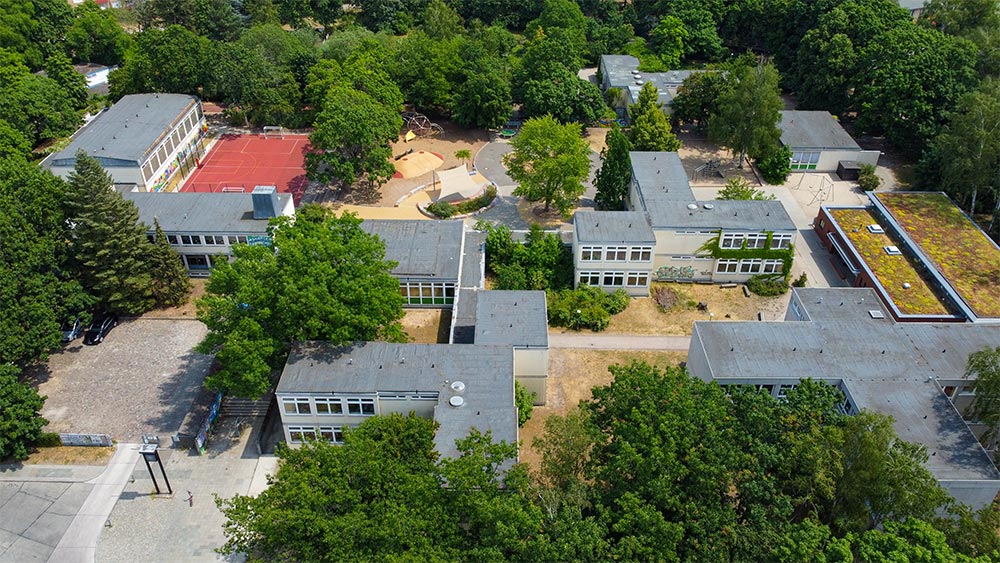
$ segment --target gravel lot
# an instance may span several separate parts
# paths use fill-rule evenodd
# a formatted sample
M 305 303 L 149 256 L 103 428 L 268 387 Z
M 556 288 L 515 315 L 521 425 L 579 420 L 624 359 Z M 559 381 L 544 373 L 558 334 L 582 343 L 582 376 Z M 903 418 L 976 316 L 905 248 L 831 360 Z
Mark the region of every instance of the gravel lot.
M 106 433 L 120 441 L 140 442 L 142 434 L 158 434 L 162 443 L 169 444 L 169 436 L 176 432 L 197 394 L 202 391 L 202 383 L 211 363 L 211 358 L 191 351 L 206 334 L 206 326 L 195 320 L 139 320 L 122 321 L 99 346 L 84 346 L 79 338 L 49 359 L 48 365 L 33 374 L 40 393 L 49 396 L 41 414 L 49 420 L 47 430 L 55 432 Z

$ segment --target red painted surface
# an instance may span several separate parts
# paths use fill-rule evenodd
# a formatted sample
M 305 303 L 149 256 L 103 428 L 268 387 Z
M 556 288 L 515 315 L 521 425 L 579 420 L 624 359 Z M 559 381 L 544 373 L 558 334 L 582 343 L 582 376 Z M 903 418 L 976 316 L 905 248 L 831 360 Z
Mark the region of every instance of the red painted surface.
M 195 171 L 186 181 L 181 191 L 219 192 L 226 188 L 243 187 L 248 194 L 258 185 L 275 185 L 279 192 L 292 194 L 295 204 L 299 204 L 308 183 L 305 173 L 305 154 L 308 148 L 308 137 L 304 135 L 292 136 L 286 134 L 284 139 L 267 139 L 259 135 L 225 135 L 219 138 Z

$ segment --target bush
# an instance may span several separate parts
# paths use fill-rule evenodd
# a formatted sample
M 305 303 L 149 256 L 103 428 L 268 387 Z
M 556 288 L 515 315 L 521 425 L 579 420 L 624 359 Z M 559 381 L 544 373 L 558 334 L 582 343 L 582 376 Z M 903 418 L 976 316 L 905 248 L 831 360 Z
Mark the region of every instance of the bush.
M 426 209 L 428 212 L 441 219 L 448 219 L 457 213 L 456 207 L 447 202 L 436 202 L 428 205 Z
M 784 146 L 774 151 L 769 155 L 757 159 L 756 163 L 762 177 L 768 184 L 777 185 L 784 184 L 788 177 L 791 171 L 790 162 L 792 155 L 790 148 Z
M 792 284 L 793 287 L 805 287 L 807 282 L 807 275 L 804 271 Z
M 876 174 L 876 167 L 871 164 L 862 164 L 858 182 L 860 188 L 864 191 L 874 191 L 881 185 L 881 179 Z
M 576 290 L 569 289 L 558 291 L 551 291 L 547 294 L 549 322 L 550 326 L 559 326 L 577 330 L 588 328 L 594 331 L 601 331 L 607 328 L 612 314 L 617 314 L 626 308 L 630 300 L 625 290 L 618 290 L 613 294 L 608 294 L 599 288 L 583 285 Z
M 46 432 L 41 434 L 35 444 L 37 447 L 42 448 L 57 447 L 63 445 L 59 434 L 52 432 Z
M 464 200 L 454 205 L 448 202 L 438 202 L 430 204 L 425 208 L 428 212 L 441 219 L 448 219 L 457 214 L 462 215 L 475 212 L 491 204 L 496 197 L 497 193 L 495 186 L 489 186 L 483 194 L 475 198 Z
M 11 365 L 0 365 L 0 460 L 11 458 L 18 460 L 27 459 L 30 447 L 37 443 L 42 435 L 42 428 L 49 422 L 39 414 L 44 405 L 45 397 L 39 395 L 33 387 L 19 381 L 17 369 Z
M 787 282 L 784 278 L 759 275 L 750 278 L 747 282 L 747 288 L 753 293 L 762 296 L 769 297 L 782 295 L 788 290 L 788 286 Z
M 515 380 L 515 404 L 518 410 L 518 426 L 521 427 L 529 420 L 532 414 L 534 401 L 536 397 L 536 393 L 529 391 Z
M 532 225 L 523 244 L 513 241 L 511 230 L 504 225 L 496 226 L 481 221 L 476 224 L 477 230 L 487 231 L 486 245 L 486 268 L 496 275 L 495 289 L 508 290 L 539 290 L 560 289 L 570 287 L 573 282 L 572 250 L 562 242 L 558 234 L 545 233 L 539 225 Z

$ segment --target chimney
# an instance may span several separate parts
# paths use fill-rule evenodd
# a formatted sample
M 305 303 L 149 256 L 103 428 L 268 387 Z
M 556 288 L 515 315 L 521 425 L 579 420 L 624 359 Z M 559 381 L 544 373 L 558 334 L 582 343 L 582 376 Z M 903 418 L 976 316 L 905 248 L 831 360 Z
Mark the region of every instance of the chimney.
M 275 186 L 256 186 L 252 191 L 253 215 L 253 219 L 268 219 L 278 216 L 282 207 L 278 197 L 278 193 Z

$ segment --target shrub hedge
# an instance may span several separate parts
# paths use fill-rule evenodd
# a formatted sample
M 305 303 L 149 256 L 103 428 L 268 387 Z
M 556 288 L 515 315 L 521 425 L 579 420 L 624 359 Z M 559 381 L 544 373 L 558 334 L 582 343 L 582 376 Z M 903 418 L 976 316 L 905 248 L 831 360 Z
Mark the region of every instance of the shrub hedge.
M 441 219 L 448 219 L 455 215 L 463 215 L 477 211 L 491 204 L 497 195 L 496 187 L 491 185 L 486 190 L 483 194 L 475 198 L 464 200 L 454 205 L 448 202 L 439 202 L 430 204 L 426 207 L 427 211 Z
M 555 291 L 549 291 L 547 296 L 549 324 L 553 326 L 559 326 L 577 330 L 588 328 L 594 331 L 603 331 L 609 325 L 611 315 L 620 313 L 627 307 L 630 301 L 629 295 L 621 288 L 610 295 L 599 288 L 583 285 L 578 288 Z

